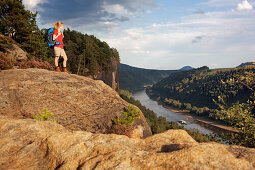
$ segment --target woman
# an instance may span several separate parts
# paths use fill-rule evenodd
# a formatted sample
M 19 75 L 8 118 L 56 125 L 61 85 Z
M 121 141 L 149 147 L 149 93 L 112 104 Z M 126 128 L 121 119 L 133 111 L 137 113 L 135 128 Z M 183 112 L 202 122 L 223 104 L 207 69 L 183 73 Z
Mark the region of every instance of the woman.
M 63 63 L 63 72 L 70 73 L 67 69 L 66 66 L 67 58 L 66 54 L 64 50 L 63 41 L 64 36 L 62 32 L 61 33 L 61 29 L 63 29 L 63 23 L 61 22 L 57 22 L 59 23 L 55 23 L 54 26 L 53 40 L 56 42 L 56 45 L 54 45 L 55 61 L 56 70 L 57 72 L 61 72 L 61 71 L 58 65 L 58 61 L 60 56 L 62 56 L 64 60 Z

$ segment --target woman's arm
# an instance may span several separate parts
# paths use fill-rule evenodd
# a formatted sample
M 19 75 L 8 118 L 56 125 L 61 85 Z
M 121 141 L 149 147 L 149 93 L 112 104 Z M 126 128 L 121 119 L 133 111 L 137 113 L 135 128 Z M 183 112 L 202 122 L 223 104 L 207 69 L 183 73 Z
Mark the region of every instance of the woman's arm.
M 57 37 L 54 33 L 53 37 L 54 42 L 61 34 L 62 33 L 58 33 Z

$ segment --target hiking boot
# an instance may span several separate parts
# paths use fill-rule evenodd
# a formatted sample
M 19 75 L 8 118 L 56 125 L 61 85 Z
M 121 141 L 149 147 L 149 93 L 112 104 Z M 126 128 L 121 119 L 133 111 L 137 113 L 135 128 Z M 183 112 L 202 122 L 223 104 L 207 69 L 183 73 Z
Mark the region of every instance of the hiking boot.
M 64 67 L 63 72 L 70 74 L 70 72 L 65 68 Z
M 59 67 L 57 67 L 56 70 L 57 72 L 61 72 L 61 71 Z

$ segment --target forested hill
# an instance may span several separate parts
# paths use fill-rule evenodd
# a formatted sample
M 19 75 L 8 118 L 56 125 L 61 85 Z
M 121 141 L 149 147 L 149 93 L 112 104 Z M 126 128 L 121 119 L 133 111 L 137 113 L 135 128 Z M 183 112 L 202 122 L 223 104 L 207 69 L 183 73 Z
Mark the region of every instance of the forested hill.
M 244 63 L 243 63 L 236 67 L 239 67 L 237 68 L 241 67 L 254 66 L 255 64 L 254 62 L 246 62 Z
M 238 83 L 234 85 L 231 85 L 225 82 L 232 79 L 235 75 L 240 74 L 244 74 L 248 72 L 255 73 L 255 68 L 242 68 L 222 69 L 218 69 L 210 70 L 207 66 L 187 71 L 177 72 L 162 80 L 155 84 L 151 89 L 151 91 L 154 95 L 163 99 L 167 98 L 168 99 L 179 100 L 180 103 L 188 103 L 194 106 L 202 108 L 203 107 L 215 108 L 219 107 L 213 102 L 213 99 L 217 101 L 219 96 L 223 96 L 225 101 L 230 104 L 236 101 L 245 102 L 251 97 L 252 91 L 248 89 L 244 84 Z
M 80 75 L 88 76 L 89 75 L 95 75 L 99 73 L 97 72 L 107 71 L 111 67 L 111 63 L 114 59 L 119 61 L 119 54 L 117 50 L 118 49 L 112 48 L 105 42 L 100 40 L 93 35 L 89 35 L 73 30 L 67 29 L 63 31 L 63 32 L 65 36 L 64 39 L 65 50 L 67 54 L 68 58 L 68 68 L 74 73 Z M 50 56 L 54 56 L 53 49 L 51 49 L 51 54 L 48 55 Z M 43 32 L 47 31 L 45 28 Z
M 152 85 L 164 78 L 168 77 L 171 73 L 176 72 L 176 70 L 162 70 L 146 69 L 134 67 L 124 64 L 120 64 L 119 67 L 119 72 L 120 74 L 119 79 L 120 85 L 120 89 L 123 89 L 132 91 L 142 89 L 147 85 Z

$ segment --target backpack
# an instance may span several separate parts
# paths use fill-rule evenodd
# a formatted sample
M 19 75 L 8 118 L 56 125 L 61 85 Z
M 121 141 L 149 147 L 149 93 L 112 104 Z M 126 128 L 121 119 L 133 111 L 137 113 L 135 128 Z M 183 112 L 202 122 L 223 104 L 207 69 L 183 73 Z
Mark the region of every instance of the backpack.
M 54 41 L 53 38 L 54 28 L 49 28 L 48 31 L 48 38 L 47 42 L 49 47 L 54 47 L 54 45 L 59 45 L 62 43 Z

